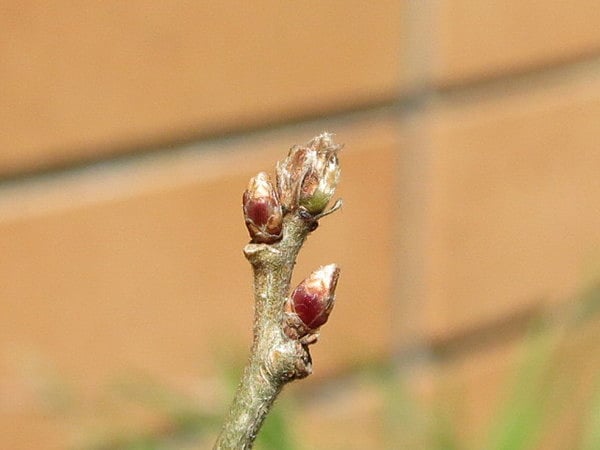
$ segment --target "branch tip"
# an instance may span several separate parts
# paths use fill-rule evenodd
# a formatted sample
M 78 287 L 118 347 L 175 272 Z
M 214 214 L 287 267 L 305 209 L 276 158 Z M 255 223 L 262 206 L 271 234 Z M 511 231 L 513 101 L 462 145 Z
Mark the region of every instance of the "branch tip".
M 333 134 L 325 132 L 315 137 L 306 144 L 292 146 L 286 158 L 276 164 L 276 183 L 272 183 L 268 173 L 261 172 L 251 179 L 242 199 L 244 219 L 251 241 L 244 247 L 244 254 L 253 267 L 255 304 L 254 335 L 250 358 L 221 432 L 213 449 L 250 449 L 266 415 L 283 386 L 292 380 L 304 378 L 312 373 L 312 360 L 308 346 L 317 342 L 319 328 L 327 322 L 335 301 L 335 291 L 340 272 L 337 265 L 331 264 L 318 268 L 290 293 L 290 282 L 297 255 L 309 233 L 317 228 L 319 219 L 339 210 L 343 204 L 340 198 L 327 210 L 339 181 L 340 169 L 337 152 L 343 147 L 333 142 Z

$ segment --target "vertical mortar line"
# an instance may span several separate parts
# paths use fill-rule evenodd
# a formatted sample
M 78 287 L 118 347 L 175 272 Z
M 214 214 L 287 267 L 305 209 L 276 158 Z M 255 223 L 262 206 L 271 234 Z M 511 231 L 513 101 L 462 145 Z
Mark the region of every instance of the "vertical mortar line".
M 395 191 L 398 202 L 396 213 L 396 234 L 394 241 L 396 258 L 394 266 L 395 276 L 394 316 L 395 342 L 395 363 L 401 375 L 410 377 L 412 372 L 431 359 L 431 353 L 426 344 L 424 302 L 428 300 L 427 277 L 427 242 L 430 225 L 429 204 L 432 154 L 429 131 L 429 123 L 435 94 L 432 67 L 435 45 L 435 36 L 431 34 L 437 5 L 437 0 L 407 0 L 405 25 L 408 29 L 407 62 L 410 73 L 412 95 L 399 104 L 399 123 L 402 133 L 401 146 Z

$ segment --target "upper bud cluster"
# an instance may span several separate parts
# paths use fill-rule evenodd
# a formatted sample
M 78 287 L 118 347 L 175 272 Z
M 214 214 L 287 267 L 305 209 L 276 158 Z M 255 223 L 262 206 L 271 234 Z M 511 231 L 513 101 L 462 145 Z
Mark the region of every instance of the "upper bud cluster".
M 245 218 L 245 222 L 253 242 L 270 244 L 279 241 L 282 237 L 283 214 L 277 192 L 270 180 L 269 175 L 261 171 L 258 175 L 251 179 L 247 189 L 243 195 L 243 209 Z
M 277 185 L 282 205 L 285 210 L 294 210 L 301 206 L 313 216 L 319 215 L 324 211 L 332 197 L 339 180 L 340 168 L 337 153 L 342 147 L 334 143 L 330 133 L 323 133 L 312 140 L 305 146 L 295 146 L 291 148 L 286 159 L 277 164 Z
M 253 243 L 274 244 L 282 239 L 283 216 L 286 212 L 299 211 L 304 218 L 310 219 L 311 231 L 317 226 L 317 220 L 323 215 L 339 181 L 340 169 L 337 153 L 342 147 L 334 143 L 330 133 L 322 133 L 303 146 L 293 146 L 284 160 L 277 163 L 277 182 L 275 188 L 266 172 L 261 172 L 252 179 L 243 195 L 243 208 L 245 221 Z M 342 204 L 338 202 L 327 214 Z

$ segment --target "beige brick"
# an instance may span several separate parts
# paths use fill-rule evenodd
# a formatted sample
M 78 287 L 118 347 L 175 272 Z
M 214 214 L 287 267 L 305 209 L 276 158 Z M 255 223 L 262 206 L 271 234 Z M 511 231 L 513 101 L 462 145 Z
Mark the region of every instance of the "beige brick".
M 387 440 L 384 417 L 384 391 L 378 384 L 355 380 L 338 383 L 335 389 L 322 389 L 311 396 L 304 395 L 304 399 L 296 410 L 295 426 L 294 430 L 298 436 L 297 440 L 302 443 L 303 447 L 318 450 L 328 449 L 337 450 L 352 448 L 384 449 Z
M 65 448 L 64 430 L 61 425 L 60 421 L 54 420 L 42 414 L 27 413 L 25 414 L 1 414 L 2 422 L 0 425 L 0 431 L 2 435 L 0 442 L 4 448 L 9 448 L 15 450 L 28 450 L 33 448 L 37 448 L 43 450 L 59 450 Z
M 2 101 L 0 105 L 0 174 L 83 160 L 229 130 L 238 130 L 393 98 L 405 85 L 401 64 L 405 30 L 402 21 L 403 1 L 395 0 L 366 5 L 358 1 L 339 3 L 311 1 L 302 5 L 268 0 L 250 4 L 235 2 L 185 2 L 138 0 L 132 2 L 108 1 L 85 5 L 69 2 L 4 2 L 0 23 Z
M 431 120 L 423 134 L 431 163 L 428 169 L 427 202 L 422 216 L 424 229 L 422 274 L 426 293 L 423 324 L 429 334 L 438 336 L 477 326 L 529 306 L 537 302 L 568 298 L 579 287 L 598 254 L 600 243 L 600 183 L 597 175 L 600 162 L 598 118 L 600 114 L 600 79 L 590 71 L 570 78 L 541 83 L 534 88 L 524 86 L 499 92 L 446 97 L 432 107 Z
M 508 398 L 511 383 L 518 368 L 518 364 L 523 348 L 514 342 L 510 342 L 493 347 L 488 347 L 480 352 L 444 361 L 432 367 L 432 372 L 429 376 L 433 387 L 428 394 L 431 395 L 431 411 L 438 411 L 434 427 L 448 427 L 457 440 L 470 443 L 477 447 L 485 446 L 490 427 L 497 420 L 504 401 Z
M 450 0 L 437 3 L 432 12 L 435 16 L 431 30 L 433 34 L 433 77 L 437 83 L 444 85 L 467 82 L 476 79 L 493 77 L 573 60 L 597 53 L 600 46 L 600 31 L 597 25 L 600 20 L 600 10 L 595 0 L 581 0 L 570 2 L 552 1 L 548 2 L 503 0 L 490 2 L 478 2 L 467 0 Z

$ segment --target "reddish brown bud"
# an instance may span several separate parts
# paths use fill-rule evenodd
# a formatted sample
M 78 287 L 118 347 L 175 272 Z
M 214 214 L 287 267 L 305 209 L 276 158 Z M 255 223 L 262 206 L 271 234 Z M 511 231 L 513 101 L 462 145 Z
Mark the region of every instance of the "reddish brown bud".
M 295 146 L 291 148 L 287 158 L 277 164 L 277 185 L 282 204 L 287 210 L 294 210 L 300 205 L 312 215 L 317 215 L 323 212 L 333 195 L 339 179 L 340 170 L 337 153 L 342 147 L 333 143 L 332 134 L 324 133 L 311 140 L 306 146 Z
M 272 244 L 282 239 L 282 223 L 283 217 L 281 207 L 277 193 L 270 180 L 268 175 L 264 172 L 260 172 L 257 176 L 251 179 L 247 189 L 243 195 L 243 210 L 245 218 L 245 222 L 253 243 L 263 243 Z
M 335 264 L 331 264 L 322 267 L 315 271 L 301 283 L 296 288 L 292 293 L 286 304 L 287 320 L 287 324 L 289 329 L 288 335 L 292 337 L 300 338 L 309 334 L 313 333 L 328 320 L 329 315 L 334 305 L 335 293 L 340 270 Z

